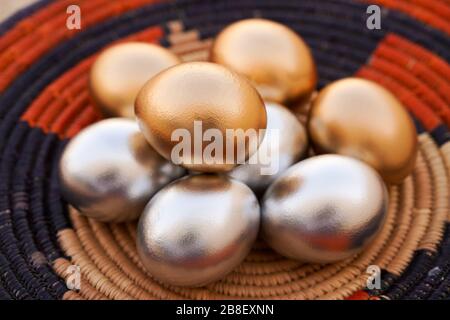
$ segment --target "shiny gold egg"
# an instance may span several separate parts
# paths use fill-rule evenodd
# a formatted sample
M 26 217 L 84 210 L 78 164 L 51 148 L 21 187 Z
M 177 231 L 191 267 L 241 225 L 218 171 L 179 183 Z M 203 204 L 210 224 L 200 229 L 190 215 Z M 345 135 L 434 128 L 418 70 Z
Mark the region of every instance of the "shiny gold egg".
M 292 30 L 281 24 L 273 21 L 262 19 L 247 19 L 231 24 L 218 34 L 214 42 L 211 53 L 211 60 L 228 67 L 233 70 L 248 77 L 253 83 L 265 101 L 266 100 L 280 103 L 284 103 L 303 98 L 313 91 L 317 82 L 317 76 L 315 64 L 310 50 L 301 37 Z
M 220 65 L 206 62 L 188 62 L 172 67 L 160 73 L 147 82 L 137 96 L 135 107 L 135 112 L 142 131 L 150 144 L 164 157 L 191 170 L 203 172 L 229 171 L 239 163 L 243 163 L 249 156 L 255 152 L 263 138 L 262 129 L 266 129 L 266 112 L 264 104 L 258 93 L 244 77 L 237 74 Z
M 98 57 L 92 66 L 90 74 L 90 88 L 91 94 L 99 109 L 105 116 L 112 117 L 116 116 L 129 117 L 134 117 L 134 101 L 138 92 L 145 83 L 147 81 L 157 73 L 173 65 L 180 63 L 180 59 L 168 50 L 160 46 L 148 43 L 138 42 L 128 42 L 115 45 L 103 51 Z
M 411 118 L 399 100 L 391 93 L 381 86 L 371 81 L 357 78 L 346 78 L 332 83 L 324 88 L 313 102 L 308 123 L 308 131 L 316 151 L 320 153 L 336 153 L 353 157 L 364 161 L 376 169 L 387 183 L 400 183 L 413 170 L 418 147 L 417 134 Z

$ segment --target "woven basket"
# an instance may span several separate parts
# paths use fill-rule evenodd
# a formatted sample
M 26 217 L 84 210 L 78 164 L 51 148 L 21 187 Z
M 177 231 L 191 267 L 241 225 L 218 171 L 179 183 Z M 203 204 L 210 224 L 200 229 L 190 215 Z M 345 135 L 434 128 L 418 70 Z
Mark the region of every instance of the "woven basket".
M 450 126 L 450 3 L 446 0 L 371 0 L 382 6 L 381 30 L 366 29 L 367 3 L 347 0 L 241 0 L 231 1 L 184 0 L 156 3 L 150 0 L 111 1 L 107 0 L 41 1 L 16 14 L 0 26 L 0 299 L 154 299 L 275 298 L 306 299 L 450 299 L 450 230 L 449 226 Z M 301 34 L 311 47 L 318 66 L 319 88 L 336 79 L 354 75 L 376 81 L 394 92 L 414 118 L 419 136 L 420 150 L 415 170 L 401 185 L 390 188 L 390 205 L 386 224 L 374 242 L 361 254 L 351 259 L 328 265 L 304 264 L 278 256 L 263 243 L 257 243 L 248 258 L 223 280 L 195 289 L 169 286 L 155 281 L 143 268 L 135 250 L 136 224 L 104 224 L 80 216 L 60 198 L 57 171 L 59 156 L 70 138 L 86 126 L 100 119 L 88 94 L 88 71 L 98 51 L 118 41 L 135 40 L 158 43 L 169 48 L 187 61 L 208 59 L 208 50 L 215 35 L 225 26 L 233 21 L 251 17 L 262 17 L 282 22 Z M 69 30 L 65 27 L 67 6 L 75 3 L 81 7 L 82 30 Z M 366 285 L 369 265 L 381 267 L 382 289 L 368 290 Z M 73 265 L 82 273 L 80 290 L 69 290 L 66 282 L 73 274 Z

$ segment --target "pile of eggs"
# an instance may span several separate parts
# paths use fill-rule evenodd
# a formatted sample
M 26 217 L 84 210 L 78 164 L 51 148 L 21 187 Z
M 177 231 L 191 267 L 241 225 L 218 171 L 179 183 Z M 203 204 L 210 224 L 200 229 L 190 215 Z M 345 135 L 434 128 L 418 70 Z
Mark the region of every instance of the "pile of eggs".
M 358 78 L 347 78 L 330 83 L 316 94 L 317 76 L 313 56 L 302 38 L 283 24 L 261 19 L 249 19 L 230 24 L 216 37 L 211 50 L 211 62 L 183 62 L 167 49 L 152 44 L 132 42 L 117 44 L 103 51 L 92 66 L 90 77 L 91 96 L 106 119 L 87 127 L 69 142 L 60 160 L 60 183 L 63 197 L 84 216 L 107 222 L 122 222 L 139 218 L 137 233 L 137 249 L 143 264 L 154 278 L 172 285 L 200 286 L 222 278 L 243 261 L 258 236 L 277 252 L 287 257 L 305 262 L 328 263 L 352 257 L 369 244 L 383 226 L 388 206 L 387 184 L 398 184 L 412 172 L 417 152 L 417 137 L 413 123 L 401 103 L 388 91 L 376 83 Z M 184 157 L 175 164 L 173 160 L 173 150 L 177 144 L 172 133 L 180 129 L 195 135 L 195 122 L 202 122 L 202 130 L 213 129 L 223 134 L 229 129 L 278 130 L 277 141 L 271 136 L 251 136 L 245 148 L 221 150 L 232 162 L 207 162 L 200 156 L 207 147 L 206 143 L 193 147 L 193 157 Z M 262 174 L 258 155 L 269 144 L 277 146 L 266 154 L 269 158 L 277 156 L 277 171 L 273 174 Z M 309 108 L 306 124 L 299 122 L 298 113 L 306 113 L 305 108 Z M 242 165 L 237 159 L 249 160 Z

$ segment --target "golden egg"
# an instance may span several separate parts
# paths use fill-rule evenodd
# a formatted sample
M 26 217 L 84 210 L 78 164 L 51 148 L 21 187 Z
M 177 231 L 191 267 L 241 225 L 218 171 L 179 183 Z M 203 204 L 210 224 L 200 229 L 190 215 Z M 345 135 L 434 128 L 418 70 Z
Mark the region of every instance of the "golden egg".
M 163 157 L 194 171 L 206 172 L 229 171 L 238 164 L 244 163 L 246 159 L 256 151 L 265 134 L 260 132 L 266 128 L 266 112 L 264 104 L 258 93 L 250 83 L 242 76 L 220 65 L 206 62 L 183 63 L 163 71 L 147 82 L 137 96 L 135 107 L 135 112 L 142 131 L 149 142 Z
M 168 50 L 160 46 L 148 43 L 134 42 L 128 42 L 115 45 L 103 51 L 98 57 L 91 68 L 90 77 L 90 90 L 93 98 L 103 115 L 110 117 L 118 116 L 127 117 L 134 117 L 134 101 L 137 94 L 144 84 L 157 73 L 173 65 L 180 63 L 180 59 Z
M 212 61 L 224 65 L 237 72 L 246 76 L 252 81 L 264 100 L 281 103 L 285 103 L 303 98 L 311 93 L 315 88 L 317 81 L 316 67 L 310 50 L 301 37 L 292 30 L 281 24 L 273 21 L 261 19 L 247 19 L 231 24 L 218 34 L 212 48 L 211 55 Z
M 395 184 L 401 182 L 414 168 L 418 145 L 415 127 L 408 113 L 398 99 L 386 89 L 372 81 L 356 78 L 346 78 L 332 83 L 324 88 L 313 102 L 308 123 L 308 131 L 316 151 L 320 153 L 336 153 L 351 156 L 366 162 L 376 169 L 386 182 Z

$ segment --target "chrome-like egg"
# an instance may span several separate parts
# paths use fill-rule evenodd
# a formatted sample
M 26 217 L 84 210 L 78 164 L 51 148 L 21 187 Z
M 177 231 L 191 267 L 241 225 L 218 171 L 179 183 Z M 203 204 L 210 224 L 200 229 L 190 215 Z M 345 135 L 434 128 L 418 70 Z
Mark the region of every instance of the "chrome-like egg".
M 102 221 L 111 221 L 118 222 L 137 218 L 152 195 L 169 182 L 182 176 L 185 171 L 181 168 L 170 163 L 153 150 L 139 131 L 138 126 L 134 121 L 124 118 L 111 118 L 96 123 L 84 129 L 68 143 L 61 157 L 59 171 L 61 192 L 65 200 L 80 211 L 84 215 Z
M 308 140 L 306 130 L 293 113 L 285 107 L 279 104 L 270 102 L 266 102 L 267 120 L 267 127 L 264 139 L 259 147 L 258 151 L 249 158 L 246 164 L 238 166 L 228 173 L 231 177 L 243 182 L 258 194 L 262 192 L 278 177 L 288 168 L 299 160 L 306 153 L 308 146 Z
M 182 178 L 170 184 L 156 194 L 146 207 L 139 221 L 138 228 L 137 244 L 138 252 L 144 265 L 152 276 L 168 284 L 186 286 L 200 286 L 222 278 L 244 260 L 250 250 L 258 232 L 260 219 L 260 209 L 257 199 L 250 189 L 242 183 L 221 175 L 212 175 L 200 174 Z
M 371 242 L 383 226 L 388 206 L 388 196 L 386 188 L 382 179 L 376 171 L 366 164 L 353 158 L 337 155 L 322 155 L 299 162 L 289 169 L 269 187 L 263 199 L 261 227 L 263 237 L 271 247 L 284 256 L 307 262 L 328 263 L 351 257 L 359 252 Z

